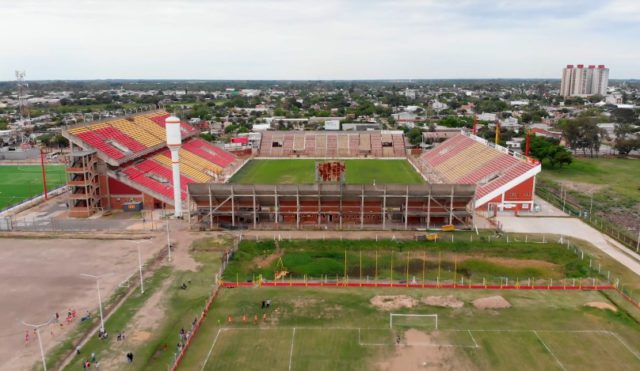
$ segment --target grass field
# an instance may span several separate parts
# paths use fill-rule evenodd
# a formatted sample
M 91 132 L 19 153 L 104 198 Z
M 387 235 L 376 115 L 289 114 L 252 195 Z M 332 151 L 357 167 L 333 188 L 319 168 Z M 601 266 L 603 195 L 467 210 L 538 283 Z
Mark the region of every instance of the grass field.
M 283 160 L 253 160 L 248 163 L 231 179 L 230 183 L 247 184 L 308 184 L 315 183 L 315 166 L 316 160 L 302 159 L 285 159 Z M 347 184 L 370 184 L 375 182 L 379 184 L 389 183 L 408 184 L 420 184 L 425 183 L 423 179 L 406 160 L 345 160 L 346 170 L 345 176 Z
M 254 279 L 260 275 L 265 279 L 272 281 L 281 261 L 291 277 L 301 279 L 305 276 L 317 279 L 325 275 L 328 279 L 343 278 L 345 274 L 352 279 L 408 280 L 412 279 L 434 281 L 456 280 L 498 282 L 502 279 L 518 280 L 569 279 L 590 277 L 589 261 L 579 259 L 574 252 L 555 242 L 543 243 L 518 241 L 502 239 L 489 241 L 485 238 L 470 240 L 459 237 L 454 243 L 444 239 L 438 242 L 409 241 L 323 240 L 242 241 L 232 263 L 225 272 L 224 279 L 244 281 Z
M 535 291 L 497 290 L 330 287 L 254 287 L 221 289 L 215 302 L 185 357 L 180 370 L 385 370 L 448 369 L 477 370 L 634 370 L 640 368 L 640 325 L 637 320 L 637 308 L 615 305 L 610 299 L 616 293 L 591 291 Z M 427 280 L 440 274 L 443 280 L 462 276 L 478 281 L 480 276 L 543 277 L 587 277 L 592 273 L 587 264 L 560 244 L 481 239 L 473 242 L 461 239 L 454 242 L 431 243 L 414 241 L 317 240 L 243 241 L 225 273 L 225 279 L 252 280 L 260 273 L 271 280 L 280 260 L 290 274 L 299 280 L 304 275 L 334 274 L 342 279 L 347 264 L 347 276 L 370 275 L 377 269 L 381 279 L 399 281 L 414 275 L 420 277 L 426 266 Z M 474 306 L 472 300 L 497 295 L 504 297 L 513 307 L 505 309 L 481 309 Z M 464 303 L 462 308 L 447 308 L 427 305 L 421 300 L 428 296 L 452 296 Z M 400 308 L 382 308 L 371 301 L 378 295 L 403 296 L 412 303 Z M 391 312 L 406 314 L 438 314 L 437 330 L 434 317 L 396 317 L 392 325 L 388 316 Z M 585 305 L 593 302 L 611 306 L 618 311 L 592 308 Z M 262 309 L 260 303 L 267 298 L 273 302 L 270 308 Z
M 546 189 L 560 198 L 561 190 L 567 191 L 567 202 L 580 205 L 579 210 L 586 211 L 593 209 L 594 216 L 601 217 L 611 225 L 612 229 L 619 229 L 632 240 L 638 235 L 637 230 L 640 223 L 640 160 L 612 158 L 575 158 L 573 163 L 569 166 L 555 169 L 546 169 L 539 175 L 538 180 L 539 189 Z M 636 246 L 632 241 L 631 245 Z
M 346 289 L 266 288 L 222 289 L 215 306 L 186 355 L 180 370 L 365 370 L 466 369 L 497 370 L 634 370 L 640 368 L 640 357 L 636 345 L 640 339 L 640 326 L 624 313 L 585 307 L 588 302 L 608 302 L 599 292 L 545 292 L 384 289 Z M 406 295 L 416 299 L 431 295 L 452 295 L 464 302 L 464 308 L 454 309 L 429 306 L 420 302 L 411 308 L 397 309 L 393 313 L 438 314 L 438 331 L 432 318 L 418 318 L 389 328 L 389 311 L 376 308 L 369 300 L 376 295 Z M 474 299 L 501 294 L 513 308 L 497 310 L 478 309 L 469 303 Z M 259 302 L 267 298 L 272 300 L 271 308 L 262 310 Z M 267 320 L 254 324 L 251 317 L 267 313 Z M 244 313 L 251 319 L 246 324 L 239 320 Z M 226 322 L 229 315 L 237 319 L 232 324 Z
M 41 168 L 40 165 L 9 165 L 5 166 L 0 166 L 0 209 L 16 204 L 26 199 L 43 193 Z M 49 165 L 46 167 L 47 173 L 47 184 L 49 189 L 53 189 L 65 184 L 66 180 L 63 166 L 55 165 Z

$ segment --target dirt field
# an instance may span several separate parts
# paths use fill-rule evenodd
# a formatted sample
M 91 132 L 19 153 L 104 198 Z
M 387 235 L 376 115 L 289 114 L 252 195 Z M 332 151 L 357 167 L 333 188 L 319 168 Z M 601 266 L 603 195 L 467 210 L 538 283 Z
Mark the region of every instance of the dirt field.
M 40 357 L 36 338 L 31 333 L 29 345 L 25 346 L 24 341 L 26 327 L 20 324 L 22 320 L 32 323 L 44 323 L 58 311 L 63 321 L 69 308 L 76 310 L 79 317 L 90 311 L 93 316 L 97 316 L 97 294 L 95 280 L 82 277 L 81 273 L 95 274 L 114 273 L 100 281 L 103 302 L 107 300 L 121 282 L 137 270 L 137 260 L 136 241 L 126 240 L 41 239 L 13 239 L 1 238 L 0 243 L 0 326 L 0 370 L 20 370 L 29 369 Z M 43 345 L 47 350 L 62 341 L 73 325 L 61 327 L 57 325 L 41 329 Z M 141 247 L 143 261 L 151 257 L 161 245 L 148 240 L 139 241 Z M 73 324 L 80 322 L 78 317 Z

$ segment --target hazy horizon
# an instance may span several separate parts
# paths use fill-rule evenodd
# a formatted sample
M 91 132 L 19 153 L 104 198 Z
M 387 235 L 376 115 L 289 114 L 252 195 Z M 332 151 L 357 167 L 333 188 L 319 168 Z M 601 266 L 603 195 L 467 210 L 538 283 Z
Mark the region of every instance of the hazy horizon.
M 559 79 L 565 64 L 603 64 L 610 68 L 610 79 L 640 79 L 638 68 L 640 57 L 636 37 L 640 32 L 640 2 L 632 0 L 593 0 L 541 1 L 463 0 L 456 2 L 437 0 L 327 0 L 320 2 L 309 0 L 222 0 L 210 2 L 201 0 L 119 0 L 109 1 L 55 0 L 49 1 L 24 0 L 0 3 L 3 21 L 0 25 L 3 49 L 0 65 L 0 81 L 14 80 L 14 70 L 26 70 L 26 80 L 158 80 L 297 81 L 428 80 Z

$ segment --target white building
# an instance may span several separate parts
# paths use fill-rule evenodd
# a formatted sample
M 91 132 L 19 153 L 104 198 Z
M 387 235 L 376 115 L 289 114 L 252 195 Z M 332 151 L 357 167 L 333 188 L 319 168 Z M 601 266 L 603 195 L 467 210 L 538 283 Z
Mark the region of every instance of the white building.
M 561 96 L 566 97 L 576 96 L 605 95 L 608 87 L 609 69 L 602 65 L 589 65 L 587 69 L 581 63 L 576 66 L 572 65 L 568 65 L 563 69 L 560 92 Z
M 338 120 L 326 120 L 324 123 L 324 130 L 331 131 L 339 131 L 340 129 L 340 121 Z

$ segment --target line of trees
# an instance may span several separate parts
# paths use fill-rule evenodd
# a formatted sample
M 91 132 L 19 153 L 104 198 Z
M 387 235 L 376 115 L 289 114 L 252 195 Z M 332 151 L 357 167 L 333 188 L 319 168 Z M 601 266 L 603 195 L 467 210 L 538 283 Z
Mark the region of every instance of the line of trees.
M 602 142 L 602 138 L 607 136 L 606 132 L 598 127 L 596 121 L 588 117 L 579 117 L 575 119 L 570 119 L 560 120 L 559 125 L 562 129 L 563 135 L 566 140 L 569 147 L 575 152 L 581 150 L 585 156 L 588 152 L 591 157 L 598 156 Z
M 624 156 L 628 155 L 632 151 L 636 150 L 640 150 L 640 131 L 635 127 L 631 124 L 627 122 L 622 122 L 624 123 L 616 124 L 614 129 L 614 133 L 616 137 L 614 141 L 614 147 L 620 156 Z

